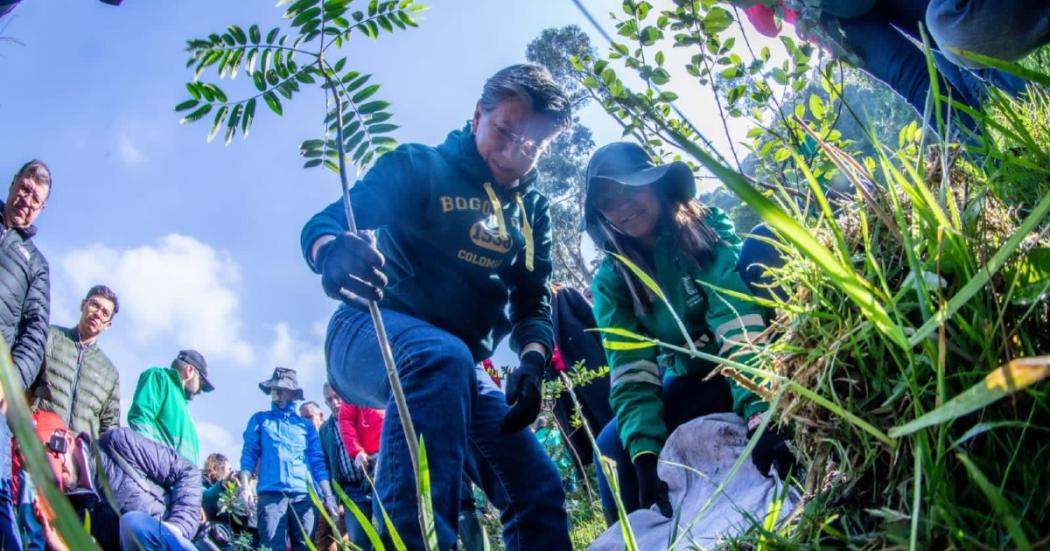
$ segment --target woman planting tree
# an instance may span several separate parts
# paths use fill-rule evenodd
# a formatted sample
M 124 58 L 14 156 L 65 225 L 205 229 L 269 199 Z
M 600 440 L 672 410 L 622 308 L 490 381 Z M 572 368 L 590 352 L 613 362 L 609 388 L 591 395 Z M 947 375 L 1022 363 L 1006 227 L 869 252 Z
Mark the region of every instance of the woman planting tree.
M 438 545 L 441 550 L 454 548 L 463 468 L 501 511 L 507 549 L 569 549 L 568 521 L 559 476 L 550 460 L 527 428 L 540 412 L 542 375 L 553 348 L 550 312 L 550 220 L 548 200 L 535 190 L 535 163 L 550 141 L 571 123 L 569 99 L 544 68 L 533 65 L 513 65 L 487 80 L 470 122 L 435 148 L 411 143 L 383 156 L 353 189 L 349 198 L 360 230 L 378 229 L 378 244 L 364 233 L 348 232 L 341 200 L 310 219 L 302 233 L 302 249 L 310 266 L 320 274 L 327 295 L 342 301 L 344 290 L 379 303 L 412 420 L 425 440 Z M 326 352 L 330 385 L 348 402 L 387 409 L 380 445 L 384 455 L 377 468 L 377 495 L 409 549 L 424 548 L 418 528 L 416 486 L 400 418 L 390 394 L 372 320 L 365 308 L 348 301 L 336 311 L 329 325 Z M 520 356 L 520 366 L 507 377 L 505 396 L 477 366 L 509 332 L 511 346 Z
M 740 255 L 741 242 L 727 216 L 719 209 L 705 207 L 696 200 L 694 175 L 682 161 L 657 166 L 639 145 L 616 142 L 598 149 L 588 165 L 584 217 L 587 232 L 598 247 L 625 258 L 650 276 L 662 290 L 674 313 L 624 263 L 611 254 L 604 257 L 593 282 L 595 316 L 599 327 L 622 329 L 685 348 L 684 330 L 699 351 L 745 363 L 750 359 L 746 344 L 764 328 L 763 311 L 757 304 L 705 288 L 704 283 L 741 294 L 751 294 L 742 272 L 753 282 L 760 271 L 753 268 L 772 259 L 769 246 L 750 246 L 748 254 Z M 657 458 L 670 431 L 687 421 L 709 413 L 735 411 L 747 421 L 749 434 L 758 426 L 768 406 L 758 396 L 722 375 L 707 378 L 715 364 L 680 353 L 662 354 L 656 347 L 633 348 L 610 345 L 607 351 L 611 373 L 611 402 L 616 416 L 596 439 L 602 455 L 616 460 L 621 497 L 627 512 L 656 504 L 663 515 L 672 516 L 667 485 L 657 477 Z M 767 428 L 751 454 L 758 471 L 768 476 L 771 465 L 785 479 L 796 463 L 784 436 Z M 616 509 L 609 485 L 599 469 L 599 482 L 604 511 L 610 524 L 616 520 Z

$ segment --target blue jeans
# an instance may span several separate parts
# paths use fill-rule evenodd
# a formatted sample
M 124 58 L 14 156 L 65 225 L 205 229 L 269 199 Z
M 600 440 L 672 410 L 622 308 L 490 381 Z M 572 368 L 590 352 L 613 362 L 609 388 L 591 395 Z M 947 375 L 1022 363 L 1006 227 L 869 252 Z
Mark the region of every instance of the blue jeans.
M 347 496 L 369 520 L 373 518 L 373 508 L 372 497 L 366 489 L 367 481 L 362 480 L 347 483 L 343 488 Z M 348 508 L 344 515 L 345 528 L 350 542 L 360 547 L 365 551 L 372 550 L 371 543 L 363 527 Z
M 949 48 L 961 49 L 1004 60 L 1016 60 L 1050 41 L 1050 7 L 1045 0 L 930 0 L 925 20 L 931 35 L 943 49 L 946 58 L 963 67 L 980 67 L 977 63 L 952 53 Z
M 268 547 L 272 550 L 286 550 L 290 545 L 291 551 L 308 551 L 315 524 L 315 510 L 308 494 L 286 494 L 278 492 L 260 492 L 257 497 L 257 511 L 259 542 L 260 547 Z
M 12 493 L 12 467 L 11 463 L 12 435 L 5 419 L 0 418 L 0 550 L 19 550 L 23 548 L 14 511 L 14 497 Z
M 131 511 L 120 516 L 120 543 L 122 551 L 196 551 L 196 547 L 182 535 L 177 533 L 157 519 L 145 513 L 138 511 Z
M 732 410 L 732 398 L 728 382 L 720 375 L 705 381 L 699 375 L 668 376 L 663 380 L 662 395 L 664 421 L 669 434 L 680 425 L 703 415 Z M 620 488 L 620 496 L 628 513 L 639 508 L 637 477 L 631 460 L 623 446 L 615 417 L 601 432 L 596 439 L 600 453 L 616 462 L 616 473 Z M 602 469 L 597 468 L 599 492 L 606 520 L 611 524 L 617 519 L 617 511 L 610 487 Z
M 920 41 L 919 25 L 926 20 L 927 7 L 932 0 L 879 0 L 873 9 L 860 17 L 839 19 L 846 41 L 846 46 L 860 57 L 863 66 L 858 67 L 886 84 L 921 114 L 925 112 L 925 106 L 931 83 L 924 52 L 911 43 L 906 36 Z M 943 79 L 938 84 L 942 94 L 978 110 L 989 86 L 995 86 L 1014 97 L 1024 90 L 1025 81 L 1001 71 L 990 69 L 972 71 L 958 66 L 940 53 L 934 53 L 935 64 Z M 975 129 L 975 122 L 967 115 L 955 111 L 958 123 L 970 129 Z
M 383 318 L 416 432 L 424 438 L 429 466 L 434 511 L 439 550 L 455 548 L 462 472 L 480 485 L 502 514 L 504 543 L 508 550 L 530 549 L 559 550 L 571 548 L 564 497 L 554 465 L 528 430 L 504 435 L 499 428 L 508 408 L 503 394 L 475 362 L 468 348 L 459 338 L 435 326 L 399 312 L 383 310 Z M 378 498 L 409 549 L 424 548 L 417 520 L 416 485 L 399 415 L 390 395 L 384 364 L 377 343 L 374 326 L 367 311 L 344 305 L 335 312 L 329 326 L 326 347 L 329 383 L 344 400 L 364 406 L 386 408 L 376 480 Z

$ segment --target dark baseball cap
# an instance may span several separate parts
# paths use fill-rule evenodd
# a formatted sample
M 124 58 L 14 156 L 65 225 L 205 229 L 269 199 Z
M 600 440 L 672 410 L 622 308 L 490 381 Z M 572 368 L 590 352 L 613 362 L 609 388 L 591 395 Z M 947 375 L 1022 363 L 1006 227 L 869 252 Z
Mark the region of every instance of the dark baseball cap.
M 202 381 L 201 388 L 201 392 L 212 392 L 215 388 L 208 378 L 207 365 L 205 359 L 201 353 L 195 350 L 187 349 L 179 352 L 176 358 L 177 361 L 181 361 L 191 365 L 199 372 Z

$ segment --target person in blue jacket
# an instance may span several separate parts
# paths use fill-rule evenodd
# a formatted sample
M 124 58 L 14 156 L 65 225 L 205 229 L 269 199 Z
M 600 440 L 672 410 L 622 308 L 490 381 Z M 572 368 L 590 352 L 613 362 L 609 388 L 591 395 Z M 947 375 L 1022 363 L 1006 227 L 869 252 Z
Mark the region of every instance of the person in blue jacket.
M 244 433 L 239 475 L 243 487 L 247 487 L 252 473 L 257 472 L 257 511 L 260 545 L 275 550 L 287 549 L 286 542 L 290 540 L 292 551 L 308 550 L 315 524 L 315 514 L 309 494 L 309 485 L 314 483 L 331 518 L 338 517 L 338 506 L 331 488 L 318 432 L 310 422 L 298 415 L 295 401 L 303 399 L 303 393 L 297 382 L 297 373 L 292 369 L 277 367 L 269 380 L 259 383 L 260 390 L 272 397 L 271 410 L 256 413 L 250 419 Z
M 386 409 L 377 474 L 377 494 L 408 549 L 424 547 L 417 519 L 416 483 L 399 414 L 390 397 L 388 382 L 369 311 L 353 301 L 344 301 L 342 290 L 379 303 L 412 420 L 424 439 L 429 466 L 438 549 L 455 548 L 463 469 L 501 512 L 507 549 L 571 549 L 562 488 L 555 468 L 527 428 L 541 410 L 541 380 L 553 350 L 549 281 L 552 269 L 550 203 L 536 188 L 536 163 L 551 141 L 572 123 L 569 97 L 542 66 L 523 64 L 506 67 L 487 80 L 467 126 L 450 133 L 442 145 L 405 144 L 382 156 L 350 192 L 350 201 L 359 230 L 378 230 L 375 242 L 366 231 L 349 232 L 341 200 L 314 216 L 302 230 L 301 245 L 308 264 L 319 275 L 326 295 L 343 302 L 330 320 L 326 345 L 329 383 L 345 401 L 367 407 Z M 521 364 L 507 377 L 505 395 L 478 366 L 506 335 Z

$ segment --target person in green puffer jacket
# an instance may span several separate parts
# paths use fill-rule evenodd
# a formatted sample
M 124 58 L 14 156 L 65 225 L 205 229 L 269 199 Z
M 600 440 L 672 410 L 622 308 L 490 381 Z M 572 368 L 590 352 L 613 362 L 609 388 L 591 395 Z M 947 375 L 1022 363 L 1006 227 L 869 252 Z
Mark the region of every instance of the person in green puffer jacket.
M 51 325 L 44 365 L 32 391 L 35 409 L 54 412 L 76 433 L 86 433 L 96 437 L 120 424 L 119 372 L 97 343 L 97 338 L 109 328 L 119 308 L 118 298 L 112 289 L 104 285 L 96 285 L 90 289 L 81 304 L 81 316 L 77 326 L 70 328 Z
M 761 253 L 751 258 L 740 258 L 741 242 L 727 216 L 720 209 L 705 207 L 695 199 L 695 181 L 691 170 L 682 161 L 656 166 L 640 145 L 616 142 L 599 149 L 588 164 L 584 218 L 587 230 L 597 247 L 628 259 L 655 281 L 699 351 L 744 363 L 752 361 L 749 344 L 764 328 L 763 310 L 757 303 L 739 298 L 754 291 L 744 277 L 761 276 L 750 269 L 757 261 L 769 265 L 777 262 L 778 255 Z M 596 439 L 602 455 L 616 460 L 621 496 L 627 511 L 656 505 L 665 516 L 672 516 L 667 486 L 657 475 L 657 458 L 669 433 L 681 424 L 710 413 L 735 411 L 754 429 L 769 405 L 745 387 L 721 374 L 709 377 L 716 364 L 657 347 L 631 347 L 632 339 L 605 334 L 611 377 L 610 399 L 616 417 Z M 688 346 L 678 321 L 661 299 L 651 292 L 623 261 L 609 253 L 603 260 L 593 281 L 594 311 L 598 327 L 625 330 L 682 348 Z M 771 465 L 785 479 L 795 463 L 785 437 L 767 428 L 751 456 L 759 471 L 768 476 Z M 599 470 L 600 486 L 607 521 L 616 520 L 616 508 L 608 485 Z

